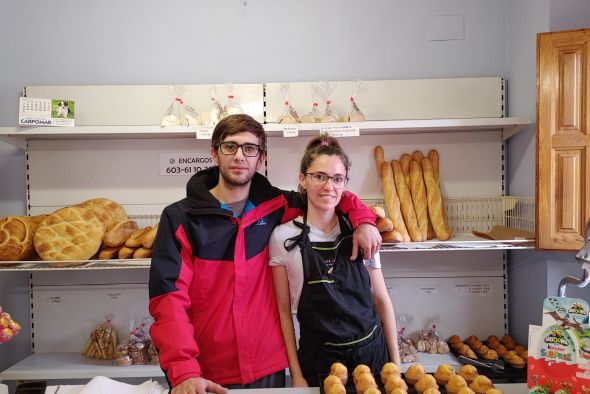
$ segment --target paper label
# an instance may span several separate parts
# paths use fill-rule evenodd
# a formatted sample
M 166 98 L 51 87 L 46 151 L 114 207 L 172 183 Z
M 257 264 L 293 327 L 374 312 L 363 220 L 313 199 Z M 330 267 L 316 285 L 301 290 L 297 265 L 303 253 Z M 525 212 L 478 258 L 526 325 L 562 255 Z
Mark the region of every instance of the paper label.
M 352 137 L 361 135 L 360 134 L 358 126 L 348 123 L 336 123 L 334 124 L 322 124 L 320 127 L 320 134 L 328 134 L 331 136 L 336 138 L 341 137 Z
M 60 126 L 73 127 L 75 124 L 75 109 L 74 100 L 37 98 L 21 97 L 19 104 L 19 126 Z
M 417 290 L 418 295 L 437 295 L 438 293 L 438 288 L 434 286 L 420 286 Z
M 202 153 L 197 152 L 193 153 L 160 153 L 160 176 L 192 175 L 198 172 L 214 165 L 213 161 L 209 153 Z
M 487 296 L 491 295 L 491 287 L 490 283 L 477 283 L 475 284 L 461 284 L 455 285 L 455 296 Z
M 208 127 L 204 126 L 206 127 L 199 127 L 196 132 L 196 139 L 212 139 L 212 135 L 213 133 L 214 127 Z
M 283 125 L 282 127 L 283 133 L 283 137 L 289 138 L 294 137 L 298 137 L 300 128 L 298 125 L 294 125 L 290 124 L 288 125 Z

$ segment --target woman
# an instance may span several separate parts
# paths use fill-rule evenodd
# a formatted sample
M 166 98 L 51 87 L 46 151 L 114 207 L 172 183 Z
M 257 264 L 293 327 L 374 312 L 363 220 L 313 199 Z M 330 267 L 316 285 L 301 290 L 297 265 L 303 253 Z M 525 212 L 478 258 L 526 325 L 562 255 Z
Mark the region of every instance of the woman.
M 367 364 L 374 373 L 378 373 L 385 362 L 392 361 L 400 365 L 394 310 L 386 289 L 378 254 L 374 260 L 364 260 L 360 257 L 354 261 L 349 260 L 352 245 L 351 226 L 347 218 L 336 213 L 335 209 L 346 187 L 350 162 L 337 140 L 325 134 L 312 140 L 308 145 L 302 159 L 299 177 L 299 190 L 308 204 L 304 216 L 277 227 L 272 234 L 270 242 L 270 262 L 279 309 L 281 327 L 286 344 L 293 387 L 320 386 L 320 375 L 327 374 L 332 363 L 338 361 L 346 365 L 350 372 L 358 364 Z M 299 351 L 296 347 L 292 313 L 297 313 L 300 329 Z

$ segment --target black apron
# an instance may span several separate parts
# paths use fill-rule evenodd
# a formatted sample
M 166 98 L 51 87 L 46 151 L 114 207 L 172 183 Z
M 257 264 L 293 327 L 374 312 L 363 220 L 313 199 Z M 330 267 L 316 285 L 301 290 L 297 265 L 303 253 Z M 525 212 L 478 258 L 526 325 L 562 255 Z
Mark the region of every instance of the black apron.
M 346 365 L 350 373 L 359 364 L 367 364 L 374 373 L 379 373 L 382 367 L 389 359 L 379 317 L 376 312 L 371 291 L 369 275 L 360 255 L 354 262 L 349 259 L 352 253 L 352 231 L 350 223 L 344 217 L 339 215 L 341 233 L 334 242 L 311 242 L 308 235 L 309 231 L 305 215 L 303 223 L 293 222 L 302 229 L 301 234 L 285 241 L 286 250 L 291 250 L 296 246 L 300 247 L 302 257 L 304 280 L 297 315 L 300 326 L 300 337 L 298 355 L 304 377 L 310 386 L 321 386 L 321 379 L 327 375 L 333 362 L 340 362 Z

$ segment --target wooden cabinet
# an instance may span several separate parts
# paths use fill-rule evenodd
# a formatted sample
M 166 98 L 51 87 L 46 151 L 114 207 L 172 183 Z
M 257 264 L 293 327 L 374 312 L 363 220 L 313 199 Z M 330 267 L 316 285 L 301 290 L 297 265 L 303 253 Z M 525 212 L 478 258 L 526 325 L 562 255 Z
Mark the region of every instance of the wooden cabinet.
M 584 243 L 585 222 L 590 218 L 590 183 L 588 179 L 590 172 L 590 157 L 589 153 L 590 141 L 590 96 L 590 29 L 553 33 L 543 33 L 538 35 L 537 46 L 537 169 L 536 177 L 537 191 L 536 236 L 538 249 L 580 250 Z

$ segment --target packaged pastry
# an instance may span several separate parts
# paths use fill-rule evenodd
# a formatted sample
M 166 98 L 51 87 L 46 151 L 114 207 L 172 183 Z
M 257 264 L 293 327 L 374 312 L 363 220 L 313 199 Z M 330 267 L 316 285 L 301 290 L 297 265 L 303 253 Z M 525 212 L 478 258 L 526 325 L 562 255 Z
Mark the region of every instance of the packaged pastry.
M 8 342 L 14 338 L 20 331 L 21 327 L 20 324 L 13 320 L 10 314 L 4 311 L 0 305 L 0 344 Z
M 310 111 L 301 117 L 301 123 L 317 123 L 321 122 L 322 114 L 319 109 L 319 103 L 318 103 L 320 95 L 319 90 L 319 86 L 315 84 L 311 84 L 311 89 L 312 107 Z
M 396 316 L 398 331 L 398 346 L 400 354 L 400 358 L 402 363 L 409 363 L 418 361 L 416 354 L 417 350 L 412 340 L 409 336 L 405 335 L 406 330 L 411 320 L 413 320 L 413 316 L 409 314 L 400 314 Z
M 427 328 L 421 330 L 421 339 L 417 343 L 417 351 L 424 352 L 433 354 L 442 353 L 440 354 L 449 352 L 449 347 L 447 343 L 441 340 L 441 337 L 437 330 L 437 327 L 440 322 L 440 318 L 439 315 L 435 315 L 427 327 Z
M 334 91 L 337 85 L 337 82 L 331 82 L 321 81 L 320 84 L 320 95 L 326 106 L 323 114 L 321 118 L 321 122 L 325 123 L 336 122 L 340 122 L 340 117 L 334 108 L 332 102 L 331 98 Z
M 227 95 L 227 99 L 226 103 L 222 109 L 220 116 L 220 120 L 227 116 L 236 114 L 240 114 L 244 113 L 242 108 L 235 96 L 234 91 L 233 84 L 228 82 L 225 85 Z
M 359 80 L 355 80 L 352 84 L 352 93 L 349 97 L 350 108 L 347 113 L 343 118 L 343 121 L 348 122 L 355 122 L 364 121 L 367 119 L 363 113 L 359 108 L 356 101 L 357 97 L 362 93 L 367 91 L 366 84 Z
M 172 86 L 170 88 L 174 98 L 171 105 L 169 106 L 164 115 L 161 122 L 161 126 L 192 126 L 198 124 L 198 115 L 194 108 L 184 102 L 182 95 L 184 91 L 184 86 Z
M 107 315 L 105 322 L 100 324 L 91 332 L 85 348 L 82 353 L 88 357 L 106 360 L 111 360 L 115 358 L 115 349 L 117 349 L 118 343 L 118 335 L 112 324 L 113 315 Z
M 209 107 L 206 111 L 201 114 L 200 119 L 200 124 L 207 126 L 215 126 L 220 120 L 223 109 L 221 105 L 217 99 L 217 91 L 215 86 L 211 85 L 209 88 L 209 92 L 210 102 Z
M 116 355 L 116 363 L 121 366 L 128 365 L 127 361 L 127 357 L 131 360 L 131 364 L 136 365 L 142 365 L 150 363 L 155 364 L 159 362 L 156 349 L 153 344 L 149 335 L 149 328 L 153 320 L 151 317 L 145 317 L 139 322 L 132 318 L 128 321 L 129 331 L 129 338 L 117 348 Z
M 278 124 L 288 124 L 301 123 L 301 119 L 296 111 L 290 103 L 289 98 L 289 93 L 290 87 L 288 83 L 281 83 L 281 91 L 283 98 L 284 107 L 281 115 L 278 120 Z

